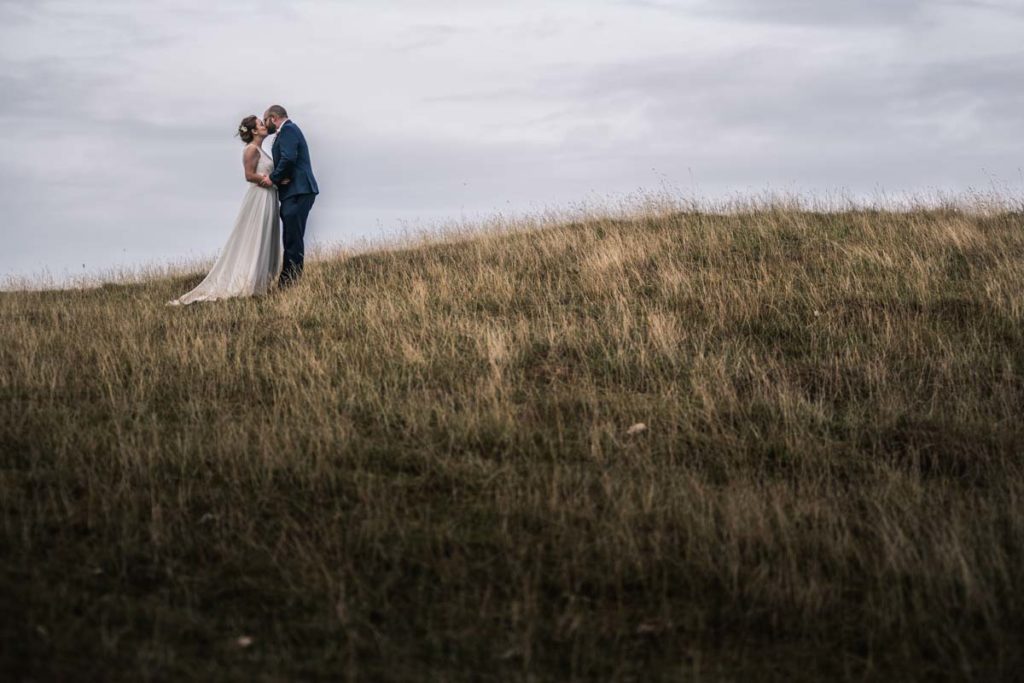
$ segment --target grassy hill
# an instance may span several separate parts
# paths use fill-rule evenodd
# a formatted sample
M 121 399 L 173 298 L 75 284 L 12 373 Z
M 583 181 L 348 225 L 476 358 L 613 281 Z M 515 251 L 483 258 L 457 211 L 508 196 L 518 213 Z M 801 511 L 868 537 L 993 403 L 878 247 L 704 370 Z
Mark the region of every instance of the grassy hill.
M 1024 214 L 949 209 L 820 213 L 778 206 L 726 214 L 651 211 L 358 254 L 312 263 L 300 288 L 262 298 L 168 310 L 163 303 L 193 286 L 202 274 L 80 290 L 0 293 L 1 670 L 7 680 L 908 680 L 1010 680 L 1024 662 L 1024 326 Z

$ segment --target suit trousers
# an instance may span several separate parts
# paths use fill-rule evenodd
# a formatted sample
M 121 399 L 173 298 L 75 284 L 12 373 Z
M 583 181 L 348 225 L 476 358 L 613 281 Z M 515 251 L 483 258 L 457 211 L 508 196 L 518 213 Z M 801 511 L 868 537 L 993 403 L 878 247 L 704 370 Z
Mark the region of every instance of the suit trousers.
M 280 201 L 280 215 L 283 226 L 283 244 L 284 250 L 283 267 L 279 283 L 282 287 L 292 284 L 300 278 L 303 270 L 304 256 L 304 237 L 308 215 L 315 201 L 316 195 L 309 193 L 288 196 Z

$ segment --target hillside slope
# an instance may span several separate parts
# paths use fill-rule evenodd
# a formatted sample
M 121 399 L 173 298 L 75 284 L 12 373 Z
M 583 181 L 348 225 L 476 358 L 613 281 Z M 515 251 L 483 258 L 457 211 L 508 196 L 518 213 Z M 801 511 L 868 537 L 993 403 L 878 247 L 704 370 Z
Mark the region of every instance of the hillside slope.
M 163 302 L 192 287 L 201 275 L 79 291 L 0 293 L 0 495 L 4 508 L 0 559 L 1 669 L 17 678 L 283 680 L 316 679 L 715 680 L 1010 679 L 1024 662 L 1024 446 L 1024 216 L 946 211 L 819 213 L 770 209 L 738 214 L 648 213 L 314 262 L 300 288 L 263 298 L 168 310 Z

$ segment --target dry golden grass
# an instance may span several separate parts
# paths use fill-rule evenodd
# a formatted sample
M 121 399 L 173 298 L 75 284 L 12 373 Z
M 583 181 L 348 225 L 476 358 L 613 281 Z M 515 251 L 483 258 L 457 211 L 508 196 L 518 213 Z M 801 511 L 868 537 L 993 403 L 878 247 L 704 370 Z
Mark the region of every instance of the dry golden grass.
M 199 273 L 89 289 L 0 293 L 0 376 L 2 669 L 10 680 L 339 680 L 1011 680 L 1024 664 L 1024 327 L 1024 215 L 1007 208 L 817 211 L 767 205 L 718 213 L 648 208 L 562 223 L 551 220 L 316 261 L 299 288 L 262 298 L 168 310 L 162 303 L 196 284 Z

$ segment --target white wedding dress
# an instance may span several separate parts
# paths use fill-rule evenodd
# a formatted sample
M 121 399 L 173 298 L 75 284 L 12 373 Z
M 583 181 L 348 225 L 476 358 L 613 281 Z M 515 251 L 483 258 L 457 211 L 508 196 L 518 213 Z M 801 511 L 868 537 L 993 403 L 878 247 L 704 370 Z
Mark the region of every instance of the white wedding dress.
M 226 298 L 251 296 L 265 293 L 280 273 L 283 260 L 283 251 L 278 212 L 277 187 L 265 188 L 250 182 L 228 241 L 205 279 L 191 291 L 172 301 L 167 305 L 185 305 L 200 301 L 213 301 Z M 272 158 L 260 147 L 260 157 L 256 170 L 256 174 L 269 175 L 273 169 Z

